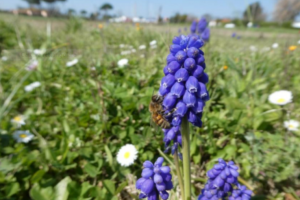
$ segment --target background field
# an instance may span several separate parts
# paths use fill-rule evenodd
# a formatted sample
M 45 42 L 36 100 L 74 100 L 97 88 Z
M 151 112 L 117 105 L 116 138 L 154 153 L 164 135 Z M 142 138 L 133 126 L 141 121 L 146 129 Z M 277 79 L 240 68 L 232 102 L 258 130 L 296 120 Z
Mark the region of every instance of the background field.
M 0 33 L 1 55 L 7 57 L 7 61 L 0 60 L 0 199 L 10 200 L 97 199 L 130 199 L 138 198 L 134 183 L 141 172 L 141 165 L 146 159 L 153 160 L 159 156 L 171 157 L 162 153 L 164 149 L 161 131 L 150 125 L 150 114 L 147 110 L 151 95 L 158 89 L 168 53 L 168 48 L 174 36 L 178 35 L 178 28 L 184 34 L 188 34 L 188 24 L 176 25 L 110 24 L 101 22 L 103 28 L 98 27 L 99 22 L 74 18 L 68 19 L 47 19 L 35 17 L 18 17 L 1 13 Z M 300 73 L 300 48 L 298 42 L 300 38 L 298 30 L 272 29 L 229 29 L 216 28 L 211 30 L 211 39 L 204 49 L 207 69 L 210 79 L 208 86 L 211 99 L 206 105 L 203 118 L 203 128 L 193 128 L 191 139 L 193 194 L 196 198 L 206 181 L 205 173 L 215 162 L 219 158 L 235 161 L 240 168 L 241 182 L 254 191 L 254 199 L 284 199 L 289 200 L 300 199 L 300 132 L 288 132 L 283 125 L 284 121 L 290 119 L 300 120 Z M 11 119 L 20 114 L 27 116 L 26 125 L 19 129 L 31 131 L 36 136 L 29 144 L 16 143 L 11 135 L 17 128 L 11 124 Z M 120 147 L 128 143 L 134 144 L 140 153 L 134 165 L 126 168 L 119 165 L 116 161 L 116 154 Z M 293 102 L 282 107 L 268 103 L 269 94 L 282 88 L 293 92 Z M 41 82 L 41 86 L 28 93 L 24 91 L 24 86 L 36 81 Z M 37 70 L 29 71 L 24 69 L 33 58 L 39 62 Z M 129 64 L 123 68 L 118 67 L 117 62 L 123 58 L 128 58 Z M 66 62 L 78 57 L 79 62 L 71 67 L 66 67 Z M 177 199 L 176 192 L 179 183 L 174 179 L 175 188 L 170 199 Z M 44 55 L 36 55 L 31 52 L 35 49 L 46 49 Z M 150 48 L 149 43 L 153 40 L 157 40 L 157 48 Z M 290 45 L 298 45 L 297 49 L 293 51 L 288 50 Z M 121 52 L 129 50 L 133 53 L 121 56 Z M 139 45 L 147 45 L 146 50 L 139 50 Z M 241 39 L 230 37 L 234 31 Z M 273 43 L 279 43 L 279 48 L 272 48 Z M 120 48 L 120 44 L 124 44 L 125 48 Z M 173 166 L 171 159 L 167 161 Z

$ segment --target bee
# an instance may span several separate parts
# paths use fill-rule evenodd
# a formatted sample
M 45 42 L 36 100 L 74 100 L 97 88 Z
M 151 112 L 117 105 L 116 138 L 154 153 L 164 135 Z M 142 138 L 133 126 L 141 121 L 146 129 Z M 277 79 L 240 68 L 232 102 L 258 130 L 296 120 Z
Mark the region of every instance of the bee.
M 170 113 L 166 114 L 164 109 L 163 108 L 162 104 L 163 100 L 163 97 L 158 95 L 153 95 L 151 99 L 151 101 L 149 107 L 149 111 L 151 112 L 152 116 L 152 121 L 157 125 L 164 129 L 168 129 L 172 126 L 171 125 L 166 118 Z

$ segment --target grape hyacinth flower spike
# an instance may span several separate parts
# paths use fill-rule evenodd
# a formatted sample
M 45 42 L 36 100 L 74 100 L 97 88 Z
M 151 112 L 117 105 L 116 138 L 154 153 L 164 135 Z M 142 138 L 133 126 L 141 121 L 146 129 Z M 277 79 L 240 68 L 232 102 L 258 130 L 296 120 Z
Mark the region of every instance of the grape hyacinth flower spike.
M 172 181 L 172 176 L 170 173 L 170 167 L 168 166 L 163 166 L 164 159 L 161 157 L 159 157 L 154 164 L 150 161 L 145 161 L 143 164 L 144 169 L 143 169 L 141 178 L 137 180 L 136 184 L 136 188 L 141 191 L 141 192 L 139 196 L 140 199 L 146 198 L 149 200 L 158 200 L 160 195 L 162 200 L 167 200 L 169 197 L 167 190 L 171 190 L 173 187 Z

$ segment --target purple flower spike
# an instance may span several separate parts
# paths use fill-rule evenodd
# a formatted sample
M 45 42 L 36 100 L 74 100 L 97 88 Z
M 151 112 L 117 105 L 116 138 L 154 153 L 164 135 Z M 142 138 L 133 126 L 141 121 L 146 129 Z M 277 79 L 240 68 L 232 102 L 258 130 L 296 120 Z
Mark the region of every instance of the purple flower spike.
M 169 93 L 164 99 L 162 104 L 164 108 L 167 108 L 165 109 L 169 110 L 173 109 L 176 103 L 177 99 L 177 98 L 173 96 L 173 95 Z
M 170 52 L 174 55 L 176 55 L 177 52 L 181 50 L 182 50 L 180 45 L 174 44 L 170 46 Z
M 193 94 L 187 91 L 186 91 L 183 97 L 183 102 L 186 104 L 187 108 L 192 107 L 194 107 L 196 103 L 196 96 Z
M 252 192 L 251 190 L 247 190 L 247 188 L 245 186 L 238 184 L 238 189 L 233 190 L 231 196 L 227 199 L 230 200 L 250 200 L 251 198 Z
M 176 105 L 176 109 L 174 113 L 174 116 L 177 116 L 184 117 L 187 111 L 187 107 L 185 103 L 183 101 L 179 101 Z
M 172 87 L 171 90 L 170 94 L 174 95 L 176 98 L 181 98 L 183 95 L 185 91 L 185 87 L 184 84 L 176 82 Z
M 178 62 L 174 61 L 170 62 L 167 66 L 167 69 L 169 73 L 174 75 L 180 68 L 180 64 Z
M 200 66 L 198 64 L 192 73 L 193 76 L 197 78 L 200 78 L 203 74 L 204 69 Z
M 178 51 L 175 56 L 175 57 L 177 61 L 177 62 L 182 63 L 184 62 L 187 56 L 186 52 L 184 51 Z
M 185 85 L 187 90 L 191 93 L 197 93 L 197 92 L 199 89 L 199 85 L 198 81 L 194 76 L 190 76 Z
M 193 71 L 191 70 L 195 69 L 196 65 L 196 63 L 194 59 L 192 58 L 187 58 L 184 62 L 184 68 L 189 71 Z
M 173 44 L 181 45 L 180 44 L 181 39 L 180 36 L 175 36 L 172 41 Z
M 193 47 L 192 47 L 188 49 L 187 54 L 188 57 L 196 59 L 199 54 L 199 50 L 197 48 Z
M 205 42 L 209 41 L 210 35 L 210 29 L 208 28 L 206 28 L 201 35 L 201 37 Z
M 173 61 L 176 61 L 175 55 L 174 57 L 172 54 L 169 54 L 166 59 L 167 63 L 168 64 Z
M 200 19 L 198 23 L 198 32 L 201 33 L 205 30 L 207 26 L 207 22 L 205 18 L 204 17 Z
M 191 33 L 195 33 L 197 28 L 197 22 L 195 21 L 193 21 L 190 28 Z
M 175 77 L 173 75 L 169 74 L 167 76 L 163 77 L 163 78 L 161 82 L 161 86 L 165 88 L 171 88 L 172 86 L 175 82 Z
M 188 72 L 185 68 L 182 68 L 178 70 L 175 74 L 175 78 L 177 81 L 178 82 L 183 82 L 187 81 L 189 77 L 189 73 Z

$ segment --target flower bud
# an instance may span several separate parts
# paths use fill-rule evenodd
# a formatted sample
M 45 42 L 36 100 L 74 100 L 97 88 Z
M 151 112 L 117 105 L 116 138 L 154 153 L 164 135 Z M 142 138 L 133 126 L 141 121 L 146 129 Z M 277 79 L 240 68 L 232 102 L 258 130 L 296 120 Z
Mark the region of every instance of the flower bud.
M 184 117 L 187 111 L 187 107 L 185 103 L 183 101 L 179 101 L 176 105 L 176 109 L 174 113 L 174 116 L 177 116 Z
M 152 162 L 148 161 L 146 161 L 143 163 L 143 167 L 148 168 L 153 168 L 153 166 Z
M 154 177 L 154 182 L 157 184 L 161 184 L 163 181 L 163 179 L 161 175 L 159 174 L 155 174 Z
M 189 71 L 191 71 L 195 68 L 196 64 L 195 60 L 192 58 L 187 58 L 184 62 L 184 68 Z
M 205 107 L 205 103 L 201 98 L 197 98 L 196 104 L 195 105 L 192 110 L 195 112 L 193 113 L 199 114 L 197 113 L 202 113 L 203 111 L 204 105 Z
M 187 90 L 191 93 L 197 93 L 198 89 L 199 89 L 199 85 L 198 81 L 194 76 L 190 76 L 187 81 L 185 85 Z
M 157 158 L 156 162 L 153 164 L 156 165 L 160 167 L 164 161 L 164 158 L 162 157 L 158 157 L 160 158 Z
M 174 44 L 173 43 L 170 47 L 170 52 L 174 55 L 176 55 L 177 52 L 181 50 L 181 49 L 180 45 Z
M 153 171 L 152 169 L 148 168 L 144 168 L 142 171 L 142 177 L 144 178 L 148 178 L 152 176 L 154 172 Z
M 203 73 L 203 68 L 201 66 L 197 65 L 195 69 L 193 70 L 192 75 L 198 79 L 199 78 L 203 75 L 204 71 Z
M 152 179 L 148 179 L 142 184 L 141 191 L 143 192 L 147 195 L 151 193 L 154 188 L 154 183 Z
M 167 108 L 165 109 L 169 110 L 173 109 L 176 103 L 177 99 L 176 97 L 169 93 L 164 99 L 162 104 L 164 108 Z
M 167 65 L 167 69 L 170 74 L 174 74 L 180 69 L 180 65 L 177 61 L 173 61 L 171 62 Z
M 199 78 L 198 77 L 199 82 L 201 82 L 205 84 L 208 83 L 209 79 L 208 75 L 204 72 L 203 71 L 203 75 Z
M 174 57 L 172 54 L 169 54 L 166 59 L 167 63 L 168 64 L 173 61 L 176 61 L 175 55 Z
M 168 75 L 162 78 L 161 85 L 162 86 L 165 88 L 171 88 L 172 86 L 175 82 L 175 77 L 173 75 L 169 74 Z
M 178 98 L 182 97 L 185 91 L 185 86 L 183 84 L 176 82 L 172 87 L 170 93 L 171 94 L 177 98 Z
M 197 58 L 199 54 L 199 50 L 198 49 L 194 47 L 190 47 L 187 51 L 187 55 L 188 57 L 196 59 Z
M 175 56 L 177 62 L 182 63 L 184 62 L 187 56 L 186 52 L 184 51 L 178 51 Z
M 188 80 L 189 76 L 189 75 L 188 71 L 184 68 L 180 68 L 175 74 L 175 78 L 177 81 L 178 82 L 184 82 Z
M 185 93 L 183 97 L 183 102 L 186 104 L 187 108 L 192 107 L 194 107 L 196 102 L 196 96 L 193 94 L 187 91 L 185 91 Z
M 172 121 L 172 125 L 175 126 L 180 126 L 182 121 L 182 118 L 178 116 L 175 116 Z

